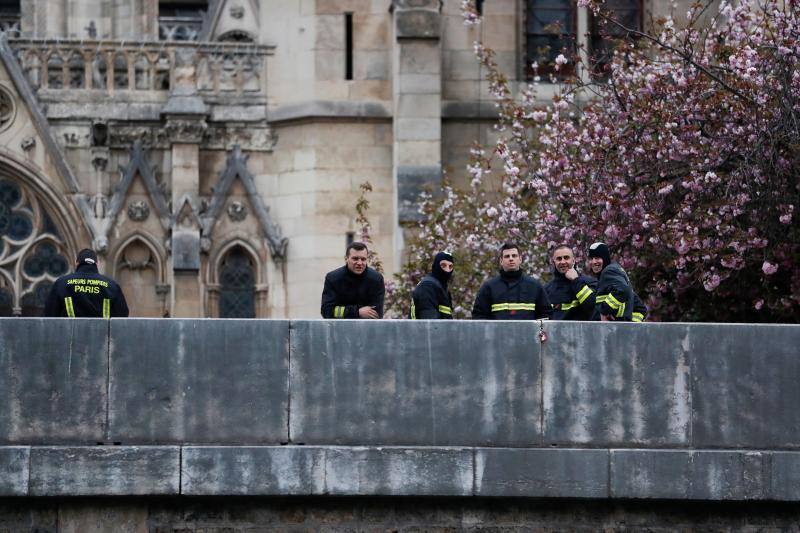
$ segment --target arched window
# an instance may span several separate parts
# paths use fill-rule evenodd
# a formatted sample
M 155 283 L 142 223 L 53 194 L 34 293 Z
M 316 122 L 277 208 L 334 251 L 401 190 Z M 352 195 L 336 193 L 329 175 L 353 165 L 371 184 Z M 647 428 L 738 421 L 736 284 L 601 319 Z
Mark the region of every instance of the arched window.
M 241 246 L 235 246 L 227 253 L 220 266 L 219 277 L 220 286 L 219 303 L 219 318 L 255 318 L 256 314 L 255 307 L 255 266 L 251 257 Z
M 71 262 L 67 260 L 67 252 L 62 243 L 62 236 L 34 194 L 20 184 L 8 178 L 0 177 L 0 272 L 0 316 L 20 315 L 27 316 L 41 316 L 48 292 L 54 280 L 69 271 Z

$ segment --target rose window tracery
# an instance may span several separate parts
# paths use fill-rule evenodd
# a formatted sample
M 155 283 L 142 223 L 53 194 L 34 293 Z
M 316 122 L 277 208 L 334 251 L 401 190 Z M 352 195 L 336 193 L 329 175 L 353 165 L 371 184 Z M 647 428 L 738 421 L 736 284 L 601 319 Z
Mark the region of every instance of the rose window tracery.
M 0 316 L 18 315 L 37 316 L 41 314 L 47 295 L 54 280 L 69 271 L 70 265 L 60 232 L 34 193 L 22 185 L 8 178 L 0 178 Z

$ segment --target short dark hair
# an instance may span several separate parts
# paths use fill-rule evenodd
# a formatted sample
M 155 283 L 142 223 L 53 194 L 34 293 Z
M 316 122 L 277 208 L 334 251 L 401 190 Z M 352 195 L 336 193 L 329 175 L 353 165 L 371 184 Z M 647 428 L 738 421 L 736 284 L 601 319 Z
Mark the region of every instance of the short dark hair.
M 369 250 L 366 244 L 362 242 L 358 241 L 354 241 L 347 245 L 345 257 L 349 257 L 349 253 L 351 249 L 358 251 Z
M 501 247 L 499 251 L 499 256 L 501 259 L 503 255 L 503 251 L 511 249 L 516 249 L 521 256 L 521 253 L 520 248 L 516 243 L 512 242 L 505 242 Z
M 573 247 L 568 244 L 564 243 L 561 243 L 551 249 L 550 256 L 552 257 L 555 253 L 557 250 L 565 248 L 568 249 L 574 254 L 574 252 Z

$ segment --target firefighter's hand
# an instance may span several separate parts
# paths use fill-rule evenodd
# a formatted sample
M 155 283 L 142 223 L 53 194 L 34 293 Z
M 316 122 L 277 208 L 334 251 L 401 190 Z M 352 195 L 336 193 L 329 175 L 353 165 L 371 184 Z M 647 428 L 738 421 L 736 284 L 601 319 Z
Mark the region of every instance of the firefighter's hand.
M 615 318 L 611 315 L 602 314 L 601 317 L 601 321 L 605 322 L 614 321 L 615 321 Z
M 573 281 L 579 277 L 579 275 L 575 268 L 570 268 L 570 269 L 566 271 L 564 275 L 569 281 Z
M 365 306 L 360 308 L 359 309 L 359 317 L 365 319 L 378 319 L 379 315 L 373 306 Z

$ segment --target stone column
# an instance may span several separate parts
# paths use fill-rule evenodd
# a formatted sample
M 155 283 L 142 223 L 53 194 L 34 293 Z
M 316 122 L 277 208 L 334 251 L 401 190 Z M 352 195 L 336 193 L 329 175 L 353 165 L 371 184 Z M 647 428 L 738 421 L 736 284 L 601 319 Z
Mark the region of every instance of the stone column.
M 393 163 L 399 225 L 417 218 L 418 196 L 424 186 L 429 185 L 437 189 L 441 183 L 441 46 L 440 40 L 441 24 L 441 2 L 437 0 L 394 0 L 393 101 L 394 130 Z M 399 227 L 395 234 L 402 238 L 402 231 Z M 402 248 L 402 242 L 397 242 L 398 248 Z
M 173 280 L 172 289 L 172 317 L 204 317 L 202 283 L 200 277 L 200 225 L 197 210 L 199 195 L 199 145 L 207 128 L 206 119 L 208 111 L 196 88 L 195 56 L 192 50 L 176 52 L 175 85 L 161 114 L 166 123 L 165 128 L 171 141 L 172 204 L 175 220 L 172 230 L 171 245 L 171 259 Z

